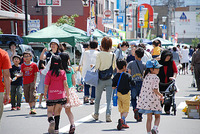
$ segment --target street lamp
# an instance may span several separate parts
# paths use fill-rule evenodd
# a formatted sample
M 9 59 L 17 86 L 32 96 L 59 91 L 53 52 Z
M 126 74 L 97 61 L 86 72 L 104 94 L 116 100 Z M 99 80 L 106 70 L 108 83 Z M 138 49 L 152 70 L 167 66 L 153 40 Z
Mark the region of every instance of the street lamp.
M 165 24 L 167 17 L 165 16 L 163 16 L 162 19 L 163 24 L 162 29 L 163 39 L 166 39 L 167 27 Z
M 149 9 L 145 8 L 142 8 L 140 12 L 140 18 L 139 18 L 141 30 L 141 40 L 142 38 L 142 28 L 144 25 L 144 15 L 145 15 L 147 10 Z

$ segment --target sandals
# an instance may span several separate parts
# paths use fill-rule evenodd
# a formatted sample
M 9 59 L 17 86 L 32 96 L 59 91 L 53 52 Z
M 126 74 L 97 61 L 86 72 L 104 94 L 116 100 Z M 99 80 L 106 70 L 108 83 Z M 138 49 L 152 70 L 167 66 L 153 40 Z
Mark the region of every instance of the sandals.
M 70 127 L 69 134 L 74 134 L 75 130 L 75 125 L 71 125 Z
M 90 99 L 90 105 L 94 105 L 94 99 Z

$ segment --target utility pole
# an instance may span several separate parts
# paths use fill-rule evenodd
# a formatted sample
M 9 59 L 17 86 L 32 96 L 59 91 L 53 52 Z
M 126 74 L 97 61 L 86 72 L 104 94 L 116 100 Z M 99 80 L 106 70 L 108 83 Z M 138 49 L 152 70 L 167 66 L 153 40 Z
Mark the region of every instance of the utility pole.
M 28 35 L 28 13 L 27 8 L 28 2 L 29 1 L 25 0 L 25 35 Z

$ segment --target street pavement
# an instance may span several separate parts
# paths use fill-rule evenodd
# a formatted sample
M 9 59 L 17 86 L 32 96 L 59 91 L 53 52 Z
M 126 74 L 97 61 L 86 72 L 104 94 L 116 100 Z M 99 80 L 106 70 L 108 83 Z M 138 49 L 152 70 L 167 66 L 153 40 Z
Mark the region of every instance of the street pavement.
M 120 116 L 117 106 L 112 108 L 112 122 L 108 124 L 105 120 L 106 102 L 105 91 L 102 96 L 100 110 L 100 115 L 98 121 L 94 121 L 91 116 L 94 110 L 94 105 L 85 104 L 78 107 L 72 108 L 72 113 L 73 111 L 76 127 L 76 134 L 112 134 L 110 133 L 119 134 L 123 133 L 128 134 L 146 134 L 146 115 L 143 115 L 143 121 L 138 123 L 136 121 L 133 116 L 133 112 L 131 106 L 129 114 L 127 118 L 127 122 L 130 127 L 129 129 L 124 129 L 120 131 L 117 130 L 117 122 Z M 181 110 L 186 106 L 185 101 L 190 99 L 196 95 L 200 95 L 200 92 L 196 91 L 196 88 L 191 88 L 192 78 L 191 74 L 186 75 L 179 75 L 176 80 L 177 85 L 179 89 L 178 93 L 176 94 L 177 114 L 176 116 L 172 115 L 168 115 L 162 114 L 161 117 L 160 125 L 158 129 L 160 134 L 200 134 L 200 119 L 188 119 L 186 115 Z M 1 121 L 0 134 L 46 134 L 48 129 L 47 112 L 46 108 L 42 109 L 37 108 L 37 115 L 29 115 L 29 109 L 28 104 L 22 102 L 22 108 L 18 111 L 11 111 L 10 104 L 4 106 L 4 112 Z M 65 113 L 64 108 L 61 113 L 60 128 L 60 134 L 67 134 L 69 130 L 70 125 L 67 117 Z M 77 93 L 81 100 L 83 100 L 83 93 Z M 43 106 L 45 106 L 45 102 L 42 102 Z M 38 101 L 36 106 L 38 106 Z

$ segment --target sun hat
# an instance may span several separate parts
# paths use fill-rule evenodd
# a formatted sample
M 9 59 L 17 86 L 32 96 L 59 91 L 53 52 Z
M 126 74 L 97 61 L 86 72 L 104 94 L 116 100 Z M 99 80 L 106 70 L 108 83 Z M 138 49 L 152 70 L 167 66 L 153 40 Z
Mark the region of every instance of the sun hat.
M 53 44 L 53 42 L 57 44 L 59 47 L 59 40 L 57 39 L 52 39 L 50 43 L 50 46 L 52 42 Z
M 18 55 L 14 55 L 12 58 L 13 61 L 15 57 L 16 58 L 20 58 L 19 59 L 21 62 L 21 57 Z
M 163 66 L 160 64 L 159 63 L 157 60 L 153 59 L 152 60 L 148 60 L 146 63 L 146 68 L 157 68 L 157 69 Z

